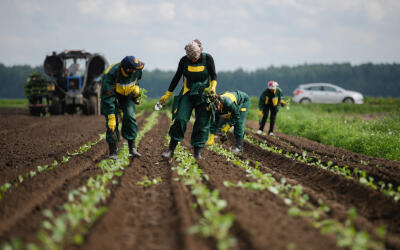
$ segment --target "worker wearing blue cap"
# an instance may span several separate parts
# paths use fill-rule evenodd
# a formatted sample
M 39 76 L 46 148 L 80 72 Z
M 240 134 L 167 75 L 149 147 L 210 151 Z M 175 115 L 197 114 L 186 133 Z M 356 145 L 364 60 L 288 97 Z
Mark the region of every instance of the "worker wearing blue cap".
M 106 133 L 106 140 L 109 145 L 109 155 L 110 159 L 117 159 L 117 144 L 120 139 L 118 128 L 117 110 L 120 109 L 123 111 L 122 120 L 122 137 L 128 141 L 129 151 L 132 157 L 140 157 L 141 155 L 137 152 L 135 142 L 137 135 L 137 123 L 134 115 L 135 109 L 135 103 L 139 95 L 139 89 L 138 82 L 142 76 L 143 63 L 133 56 L 125 56 L 120 63 L 116 63 L 108 67 L 108 68 L 104 73 L 102 78 L 101 97 L 101 101 L 102 113 L 105 115 L 107 132 Z

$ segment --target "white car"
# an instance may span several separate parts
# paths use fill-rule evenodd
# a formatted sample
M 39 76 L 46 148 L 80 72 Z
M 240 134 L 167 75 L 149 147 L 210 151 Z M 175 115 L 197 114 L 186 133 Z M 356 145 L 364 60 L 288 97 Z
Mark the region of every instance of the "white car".
M 328 83 L 311 83 L 309 84 L 303 84 L 298 86 L 293 92 L 294 96 L 292 100 L 295 102 L 304 104 L 311 103 L 322 103 L 337 104 L 341 103 L 358 104 L 363 104 L 363 96 L 361 93 L 344 89 L 338 86 Z

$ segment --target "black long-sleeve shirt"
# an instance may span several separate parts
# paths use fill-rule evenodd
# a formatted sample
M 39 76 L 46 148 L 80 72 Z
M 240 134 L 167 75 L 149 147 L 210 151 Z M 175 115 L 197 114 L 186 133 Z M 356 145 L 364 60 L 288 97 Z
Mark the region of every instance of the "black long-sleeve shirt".
M 172 80 L 168 89 L 168 91 L 173 92 L 182 76 L 184 68 L 184 61 L 188 57 L 184 56 L 180 59 L 177 70 Z M 211 81 L 213 80 L 217 80 L 217 76 L 215 68 L 215 66 L 213 58 L 210 54 L 206 53 L 206 63 L 210 77 Z M 202 58 L 198 59 L 201 60 L 201 59 Z

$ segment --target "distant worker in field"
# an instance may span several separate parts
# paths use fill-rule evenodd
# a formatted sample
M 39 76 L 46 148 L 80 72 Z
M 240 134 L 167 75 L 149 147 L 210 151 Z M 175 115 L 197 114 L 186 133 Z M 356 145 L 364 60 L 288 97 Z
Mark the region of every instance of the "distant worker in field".
M 117 110 L 121 108 L 123 112 L 122 119 L 122 137 L 128 141 L 129 151 L 132 157 L 140 157 L 141 155 L 137 152 L 135 142 L 138 130 L 136 120 L 134 115 L 135 111 L 135 102 L 138 97 L 139 99 L 139 89 L 138 82 L 142 76 L 143 63 L 133 56 L 125 56 L 120 63 L 116 63 L 108 67 L 102 78 L 101 97 L 101 107 L 106 119 L 106 126 L 107 130 L 106 135 L 106 140 L 109 145 L 109 155 L 110 159 L 117 159 L 117 145 L 120 139 L 118 128 Z
M 41 116 L 41 114 L 46 115 L 46 106 L 48 106 L 50 97 L 50 90 L 52 86 L 46 78 L 46 77 L 39 72 L 36 71 L 31 73 L 25 84 L 25 95 L 29 102 L 29 110 L 31 115 Z
M 230 128 L 234 126 L 235 145 L 233 151 L 236 155 L 243 151 L 243 144 L 245 125 L 246 118 L 250 107 L 251 102 L 249 96 L 245 93 L 236 89 L 235 91 L 228 91 L 221 95 L 217 95 L 217 99 L 214 103 L 216 114 L 220 119 L 216 119 L 211 125 L 210 133 L 209 138 L 206 145 L 211 145 L 215 143 L 215 135 L 217 130 L 222 126 L 221 130 L 223 138 L 225 137 Z M 220 120 L 222 117 L 226 122 Z
M 258 116 L 261 118 L 259 130 L 258 129 L 257 134 L 261 134 L 263 130 L 269 114 L 270 112 L 270 125 L 268 133 L 269 135 L 273 135 L 275 120 L 280 107 L 286 105 L 286 102 L 282 98 L 282 94 L 283 96 L 282 90 L 278 86 L 280 85 L 275 81 L 269 81 L 267 84 L 268 86 L 266 90 L 262 93 L 259 99 L 259 109 Z
M 73 59 L 73 63 L 68 67 L 68 76 L 80 76 L 81 74 L 81 69 L 79 64 L 77 63 L 77 59 Z
M 205 99 L 207 95 L 216 93 L 217 77 L 213 58 L 210 54 L 201 52 L 203 51 L 201 42 L 196 39 L 185 46 L 186 56 L 181 58 L 176 72 L 171 82 L 167 92 L 160 98 L 160 103 L 164 104 L 171 95 L 183 74 L 183 79 L 184 85 L 178 96 L 174 97 L 172 112 L 174 122 L 170 128 L 169 133 L 171 140 L 168 149 L 162 153 L 162 157 L 168 159 L 172 157 L 175 149 L 179 141 L 183 140 L 187 125 L 192 113 L 195 108 L 195 120 L 191 137 L 191 144 L 194 148 L 194 155 L 196 159 L 202 159 L 201 153 L 207 140 L 210 127 L 210 123 L 211 111 L 206 109 L 207 105 Z

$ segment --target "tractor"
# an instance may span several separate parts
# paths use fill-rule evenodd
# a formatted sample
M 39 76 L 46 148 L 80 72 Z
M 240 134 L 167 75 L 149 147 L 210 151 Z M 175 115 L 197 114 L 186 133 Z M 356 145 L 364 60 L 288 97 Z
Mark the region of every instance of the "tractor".
M 73 114 L 80 110 L 83 114 L 90 115 L 94 114 L 99 116 L 100 112 L 100 99 L 101 75 L 108 66 L 108 62 L 102 55 L 95 53 L 89 53 L 84 50 L 65 50 L 59 53 L 54 52 L 45 58 L 44 65 L 44 71 L 50 78 L 51 85 L 50 88 L 50 98 L 49 113 L 52 115 L 65 114 L 63 113 Z M 81 69 L 81 65 L 85 66 Z

